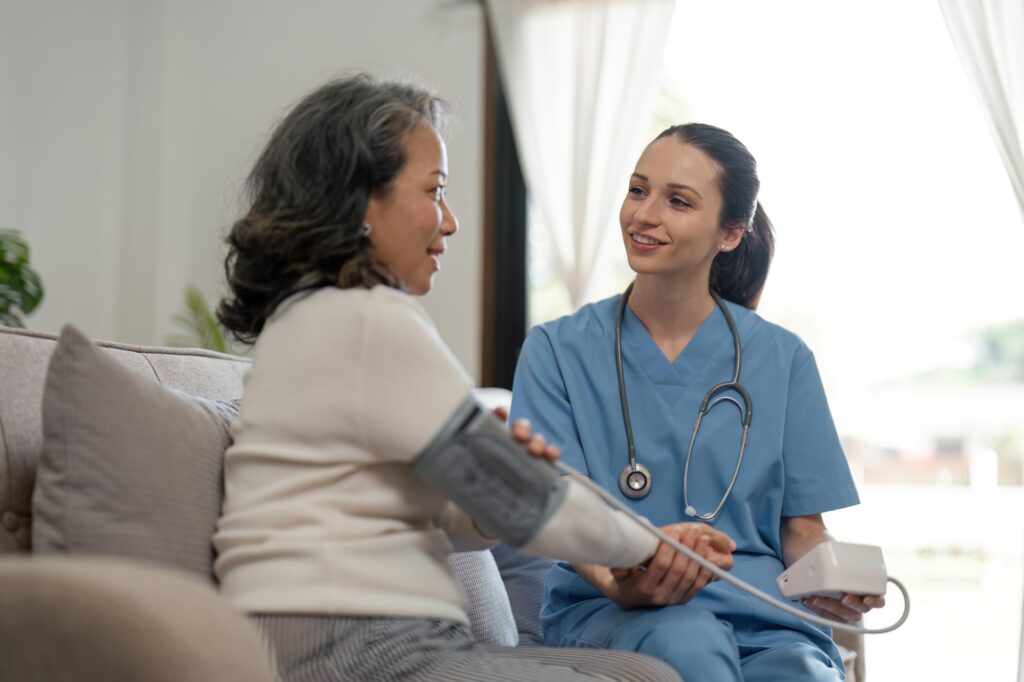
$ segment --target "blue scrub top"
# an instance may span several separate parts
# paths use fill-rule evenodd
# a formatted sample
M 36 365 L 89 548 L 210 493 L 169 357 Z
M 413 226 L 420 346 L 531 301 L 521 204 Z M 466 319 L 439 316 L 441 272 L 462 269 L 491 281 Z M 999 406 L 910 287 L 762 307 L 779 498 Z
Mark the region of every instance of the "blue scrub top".
M 647 498 L 631 499 L 618 490 L 618 475 L 629 462 L 614 359 L 615 320 L 621 295 L 581 308 L 577 313 L 533 328 L 524 343 L 515 375 L 511 419 L 529 418 L 534 430 L 561 448 L 563 460 L 587 475 L 658 526 L 685 521 L 682 483 L 685 456 L 700 403 L 709 388 L 732 378 L 734 355 L 732 338 L 722 312 L 716 307 L 675 362 L 668 361 L 628 305 L 622 328 L 624 371 L 638 461 L 652 473 L 653 486 Z M 780 525 L 783 517 L 814 514 L 858 504 L 858 496 L 831 416 L 813 354 L 796 335 L 768 322 L 749 309 L 727 302 L 738 328 L 742 347 L 741 382 L 751 396 L 753 416 L 744 460 L 733 491 L 713 525 L 737 541 L 732 574 L 779 598 L 775 577 L 783 570 Z M 742 432 L 739 410 L 724 402 L 705 415 L 690 463 L 689 502 L 701 513 L 712 512 L 726 490 L 736 463 Z M 704 589 L 690 604 L 710 610 L 733 625 L 738 644 L 759 647 L 779 642 L 779 628 L 802 632 L 838 662 L 838 652 L 822 630 L 717 581 Z M 565 564 L 558 564 L 548 576 L 543 615 L 546 628 L 572 628 L 572 619 L 583 614 L 573 606 L 603 596 Z

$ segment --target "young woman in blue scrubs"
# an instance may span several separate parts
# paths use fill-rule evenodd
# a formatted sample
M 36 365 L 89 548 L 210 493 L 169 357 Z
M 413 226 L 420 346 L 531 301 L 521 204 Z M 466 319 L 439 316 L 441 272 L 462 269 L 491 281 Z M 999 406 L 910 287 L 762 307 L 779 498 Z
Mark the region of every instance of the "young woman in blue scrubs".
M 667 129 L 644 150 L 630 178 L 620 213 L 622 237 L 635 280 L 623 313 L 621 333 L 623 372 L 638 463 L 650 472 L 652 483 L 648 495 L 634 499 L 620 492 L 619 475 L 630 462 L 615 360 L 616 319 L 622 295 L 582 307 L 577 313 L 534 328 L 523 346 L 515 378 L 511 418 L 529 418 L 534 428 L 560 447 L 564 461 L 585 473 L 657 525 L 670 528 L 684 543 L 707 554 L 707 526 L 683 514 L 688 503 L 699 513 L 711 512 L 725 499 L 719 514 L 708 524 L 735 540 L 732 574 L 777 597 L 776 576 L 815 545 L 830 538 L 820 514 L 859 503 L 858 496 L 831 417 L 813 354 L 796 335 L 760 318 L 753 310 L 765 280 L 773 250 L 772 226 L 758 202 L 759 181 L 753 156 L 731 133 L 709 125 L 690 124 Z M 547 645 L 631 650 L 655 655 L 672 664 L 687 680 L 842 680 L 846 674 L 830 633 L 752 598 L 723 582 L 710 582 L 690 561 L 663 548 L 647 566 L 624 570 L 588 565 L 557 564 L 548 575 L 541 617 Z M 699 406 L 709 388 L 732 378 L 735 358 L 733 338 L 712 293 L 719 295 L 734 319 L 742 349 L 741 382 L 749 393 L 753 414 L 743 460 L 730 493 L 725 497 L 736 468 L 743 430 L 738 410 L 728 402 L 717 405 L 705 416 L 692 451 L 684 500 L 684 466 Z M 885 604 L 881 598 L 844 595 L 840 598 L 805 598 L 804 607 L 827 617 L 855 623 L 867 611 Z

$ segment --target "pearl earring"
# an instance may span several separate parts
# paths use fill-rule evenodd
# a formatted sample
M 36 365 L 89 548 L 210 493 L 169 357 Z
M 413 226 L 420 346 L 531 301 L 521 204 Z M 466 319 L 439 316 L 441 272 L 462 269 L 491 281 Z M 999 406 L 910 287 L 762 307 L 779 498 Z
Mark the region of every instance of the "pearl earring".
M 722 251 L 728 251 L 728 249 L 727 245 L 723 244 L 719 246 Z
M 370 224 L 364 222 L 362 226 L 362 236 L 367 237 L 371 234 L 372 228 Z

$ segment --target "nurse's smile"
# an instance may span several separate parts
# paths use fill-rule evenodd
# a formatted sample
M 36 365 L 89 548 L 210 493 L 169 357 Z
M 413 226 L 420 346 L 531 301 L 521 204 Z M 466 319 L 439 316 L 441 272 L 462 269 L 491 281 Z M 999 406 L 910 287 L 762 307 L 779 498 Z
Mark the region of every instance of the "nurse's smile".
M 639 252 L 648 252 L 653 251 L 666 244 L 665 243 L 651 237 L 635 232 L 629 232 L 630 244 L 633 249 Z

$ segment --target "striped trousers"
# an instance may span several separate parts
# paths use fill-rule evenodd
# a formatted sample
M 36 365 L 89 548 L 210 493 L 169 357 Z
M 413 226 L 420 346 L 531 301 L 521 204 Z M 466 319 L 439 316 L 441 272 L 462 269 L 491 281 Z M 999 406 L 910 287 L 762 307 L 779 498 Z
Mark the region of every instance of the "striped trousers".
M 454 621 L 435 619 L 257 614 L 252 616 L 271 649 L 280 682 L 353 682 L 428 681 L 461 682 L 479 681 L 556 682 L 592 682 L 596 680 L 632 682 L 680 682 L 678 674 L 662 662 L 642 654 L 598 649 L 566 649 L 539 647 L 504 647 L 474 643 L 468 625 Z

